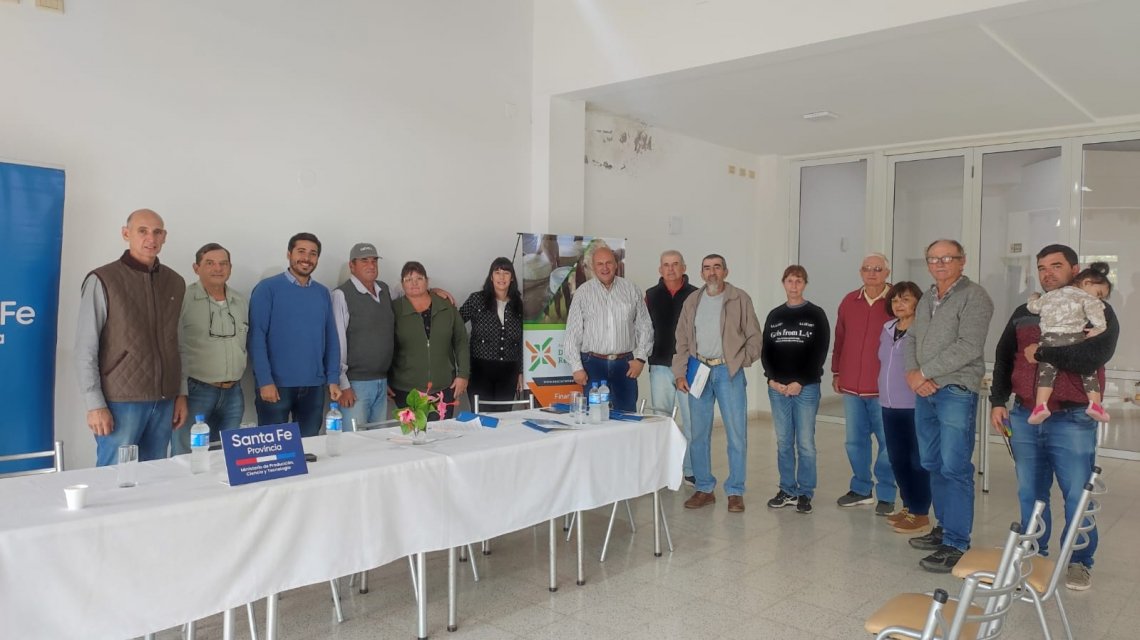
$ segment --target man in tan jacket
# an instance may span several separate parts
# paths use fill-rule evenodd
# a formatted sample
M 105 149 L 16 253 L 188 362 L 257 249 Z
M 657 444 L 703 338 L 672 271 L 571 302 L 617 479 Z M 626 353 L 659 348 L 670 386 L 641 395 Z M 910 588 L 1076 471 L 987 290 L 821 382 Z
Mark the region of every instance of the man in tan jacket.
M 688 398 L 692 423 L 690 448 L 696 491 L 685 503 L 685 508 L 694 509 L 714 503 L 716 479 L 711 472 L 710 444 L 714 402 L 719 403 L 728 442 L 729 476 L 724 485 L 730 512 L 744 512 L 743 497 L 746 475 L 747 435 L 747 395 L 744 369 L 760 358 L 762 339 L 761 329 L 750 297 L 745 292 L 724 281 L 729 272 L 723 255 L 711 254 L 702 260 L 701 276 L 706 285 L 687 298 L 682 309 L 676 332 L 676 352 L 673 357 L 672 368 L 679 391 L 688 392 L 687 370 L 691 359 L 709 368 L 707 383 L 698 397 L 689 392 Z

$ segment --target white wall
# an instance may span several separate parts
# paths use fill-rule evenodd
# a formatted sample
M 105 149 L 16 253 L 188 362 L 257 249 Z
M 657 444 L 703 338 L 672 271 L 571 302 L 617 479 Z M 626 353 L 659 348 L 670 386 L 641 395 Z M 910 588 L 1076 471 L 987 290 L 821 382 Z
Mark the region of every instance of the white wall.
M 485 0 L 474 4 L 430 0 L 392 4 L 352 0 L 335 3 L 202 0 L 181 3 L 121 0 L 98 3 L 70 2 L 64 15 L 36 9 L 34 3 L 0 4 L 0 75 L 5 89 L 0 105 L 0 159 L 65 168 L 67 177 L 57 369 L 56 434 L 65 440 L 70 467 L 93 465 L 94 442 L 87 429 L 71 363 L 79 285 L 85 272 L 118 256 L 124 248 L 118 231 L 127 213 L 139 207 L 152 207 L 165 217 L 170 238 L 160 258 L 190 279 L 194 249 L 217 240 L 233 251 L 233 286 L 247 293 L 259 278 L 283 269 L 287 237 L 301 230 L 317 233 L 326 249 L 315 277 L 332 286 L 345 276 L 347 249 L 358 240 L 374 241 L 382 252 L 381 277 L 394 282 L 405 259 L 422 259 L 436 283 L 463 297 L 480 283 L 490 258 L 513 251 L 515 232 L 529 229 L 532 4 L 524 0 Z
M 914 2 L 910 0 L 816 0 L 812 2 L 758 2 L 754 0 L 536 0 L 534 4 L 535 24 L 535 93 L 551 95 L 642 77 L 763 54 L 906 25 L 1025 3 L 1021 0 L 957 0 L 953 2 Z
M 701 141 L 601 111 L 586 110 L 585 202 L 584 233 L 591 235 L 627 238 L 626 276 L 644 290 L 658 282 L 659 253 L 667 249 L 678 249 L 685 257 L 691 282 L 698 287 L 703 284 L 699 275 L 702 256 L 716 252 L 726 257 L 730 273 L 728 280 L 751 295 L 762 322 L 769 308 L 772 287 L 778 288 L 778 273 L 771 278 L 770 254 L 763 249 L 768 243 L 786 245 L 785 209 L 760 206 L 772 200 L 777 164 L 775 157 L 763 157 Z M 756 391 L 764 388 L 761 369 L 758 364 L 750 374 L 750 408 L 767 410 L 766 395 Z M 727 173 L 729 165 L 756 172 L 752 178 Z M 669 233 L 670 218 L 680 219 L 680 233 Z M 774 232 L 778 239 L 760 244 L 760 235 Z M 648 376 L 641 377 L 641 393 L 648 398 Z M 775 227 L 768 225 L 778 219 Z

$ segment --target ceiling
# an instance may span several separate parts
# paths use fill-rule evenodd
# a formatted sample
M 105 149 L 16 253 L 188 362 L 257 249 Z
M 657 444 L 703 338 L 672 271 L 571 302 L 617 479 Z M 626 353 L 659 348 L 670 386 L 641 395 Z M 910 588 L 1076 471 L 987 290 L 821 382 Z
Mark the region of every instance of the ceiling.
M 1140 3 L 1136 0 L 1103 0 L 1065 3 L 1026 3 L 1016 12 L 987 13 L 919 25 L 580 91 L 566 97 L 586 100 L 591 106 L 721 145 L 761 154 L 796 155 L 1044 128 L 1113 123 L 1140 118 L 1140 41 L 1135 32 L 1140 23 Z M 826 110 L 839 114 L 838 120 L 806 122 L 801 114 Z

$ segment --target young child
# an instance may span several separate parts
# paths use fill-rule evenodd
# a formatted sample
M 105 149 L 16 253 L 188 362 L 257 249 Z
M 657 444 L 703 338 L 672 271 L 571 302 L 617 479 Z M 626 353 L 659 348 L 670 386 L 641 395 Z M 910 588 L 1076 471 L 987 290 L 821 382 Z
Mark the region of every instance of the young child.
M 1041 295 L 1033 294 L 1027 306 L 1030 313 L 1040 314 L 1041 346 L 1068 346 L 1103 333 L 1106 327 L 1103 300 L 1110 296 L 1112 285 L 1108 278 L 1109 268 L 1105 262 L 1095 262 L 1075 277 L 1074 284 Z M 1058 370 L 1054 365 L 1038 361 L 1037 388 L 1034 408 L 1028 419 L 1029 424 L 1040 425 L 1052 414 L 1047 407 Z M 1084 389 L 1090 401 L 1086 413 L 1098 422 L 1106 422 L 1110 419 L 1101 404 L 1101 390 L 1096 373 L 1081 376 Z M 1086 324 L 1091 324 L 1092 328 L 1085 332 Z

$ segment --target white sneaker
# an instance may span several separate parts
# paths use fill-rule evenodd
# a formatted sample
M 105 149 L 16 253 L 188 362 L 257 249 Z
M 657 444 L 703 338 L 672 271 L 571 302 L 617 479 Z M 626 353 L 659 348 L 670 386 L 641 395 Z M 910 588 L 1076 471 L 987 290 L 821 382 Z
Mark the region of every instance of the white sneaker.
M 1089 568 L 1080 563 L 1070 563 L 1067 570 L 1065 586 L 1071 590 L 1082 591 L 1090 589 L 1091 585 L 1091 576 Z

